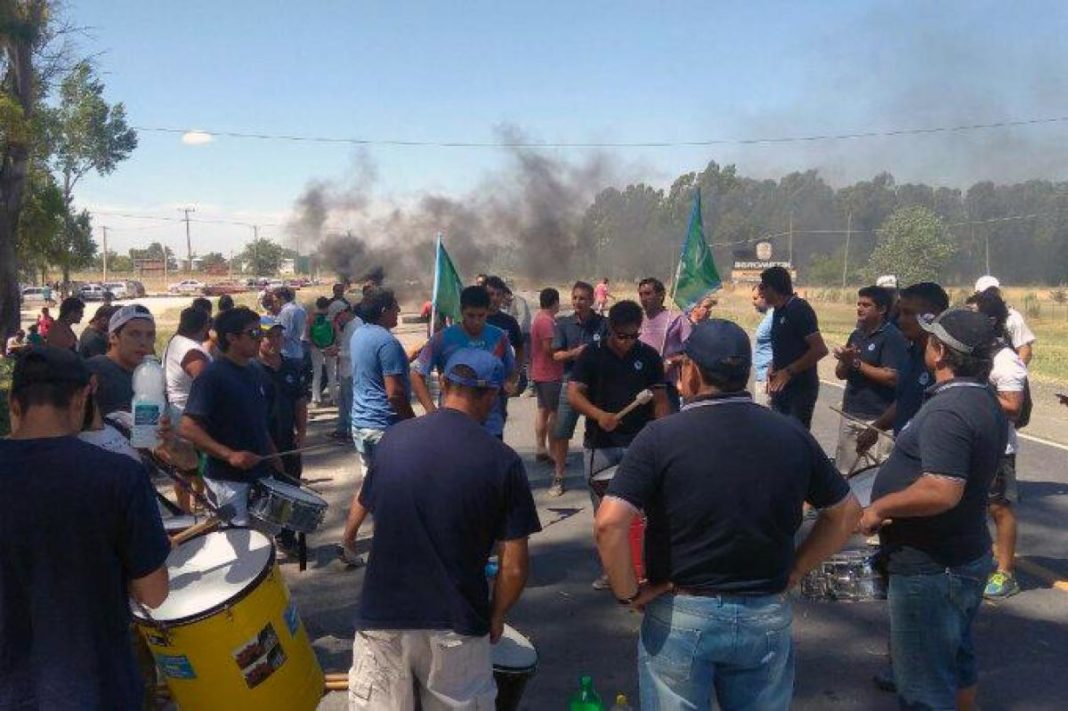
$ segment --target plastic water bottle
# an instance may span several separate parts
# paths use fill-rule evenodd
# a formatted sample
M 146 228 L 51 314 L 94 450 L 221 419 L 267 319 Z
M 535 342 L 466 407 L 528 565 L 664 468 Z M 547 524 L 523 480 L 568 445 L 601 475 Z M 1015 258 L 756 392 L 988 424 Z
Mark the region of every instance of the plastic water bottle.
M 155 449 L 160 443 L 157 431 L 161 417 L 166 411 L 166 388 L 163 368 L 156 356 L 146 356 L 133 373 L 133 385 L 134 395 L 131 405 L 131 411 L 133 423 L 130 442 L 133 447 Z
M 627 697 L 621 693 L 616 696 L 615 704 L 611 707 L 610 711 L 633 711 L 633 707 L 628 702 Z
M 580 676 L 580 689 L 571 697 L 569 705 L 569 711 L 604 711 L 604 706 L 599 696 L 593 686 L 593 681 L 591 676 L 587 675 Z

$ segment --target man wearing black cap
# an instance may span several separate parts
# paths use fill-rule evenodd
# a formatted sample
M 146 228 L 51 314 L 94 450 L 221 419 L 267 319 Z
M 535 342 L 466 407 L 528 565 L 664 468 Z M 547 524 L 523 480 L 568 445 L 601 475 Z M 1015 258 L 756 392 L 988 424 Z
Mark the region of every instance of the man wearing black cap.
M 920 326 L 929 334 L 924 358 L 935 379 L 924 405 L 896 439 L 895 446 L 875 480 L 871 504 L 865 511 L 859 527 L 866 535 L 878 530 L 890 577 L 888 596 L 896 689 L 903 708 L 974 708 L 978 675 L 971 629 L 992 564 L 986 518 L 988 492 L 1007 442 L 1007 419 L 987 383 L 995 336 L 987 316 L 964 309 L 952 309 L 934 320 L 920 319 Z
M 645 612 L 639 640 L 639 680 L 642 708 L 708 708 L 714 693 L 721 708 L 788 709 L 791 700 L 794 672 L 790 608 L 783 593 L 813 567 L 843 546 L 860 518 L 860 505 L 814 438 L 798 423 L 755 404 L 745 390 L 751 367 L 750 341 L 744 331 L 732 322 L 714 319 L 696 325 L 685 346 L 679 387 L 687 402 L 679 414 L 648 424 L 632 442 L 596 516 L 596 532 L 601 558 L 619 602 Z M 638 584 L 630 558 L 627 529 L 640 510 L 646 513 L 645 566 L 649 581 Z M 794 550 L 805 501 L 821 511 L 809 536 Z M 673 658 L 686 659 L 687 675 L 672 674 Z
M 23 354 L 15 368 L 11 392 L 12 436 L 0 441 L 0 707 L 21 709 L 86 708 L 128 709 L 141 707 L 143 688 L 130 642 L 128 594 L 148 607 L 158 607 L 168 594 L 168 575 L 164 564 L 170 549 L 149 479 L 140 463 L 81 441 L 77 437 L 91 388 L 89 370 L 73 351 L 34 347 Z
M 505 368 L 499 359 L 483 349 L 457 348 L 443 368 L 444 405 L 424 417 L 405 420 L 390 427 L 381 438 L 359 494 L 359 503 L 375 516 L 375 534 L 359 606 L 349 682 L 349 709 L 413 710 L 419 693 L 422 709 L 491 709 L 496 695 L 490 648 L 502 635 L 505 616 L 525 587 L 528 567 L 527 537 L 541 529 L 522 461 L 512 449 L 484 429 L 482 423 L 496 407 L 499 390 L 505 382 Z M 499 572 L 490 591 L 485 572 L 486 561 L 499 541 Z

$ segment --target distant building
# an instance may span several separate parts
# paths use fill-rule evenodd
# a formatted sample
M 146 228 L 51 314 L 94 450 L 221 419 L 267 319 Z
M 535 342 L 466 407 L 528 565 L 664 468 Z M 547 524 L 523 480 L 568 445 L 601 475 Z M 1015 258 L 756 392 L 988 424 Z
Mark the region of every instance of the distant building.
M 279 272 L 280 275 L 292 275 L 296 274 L 296 260 L 292 258 L 284 258 L 280 261 Z

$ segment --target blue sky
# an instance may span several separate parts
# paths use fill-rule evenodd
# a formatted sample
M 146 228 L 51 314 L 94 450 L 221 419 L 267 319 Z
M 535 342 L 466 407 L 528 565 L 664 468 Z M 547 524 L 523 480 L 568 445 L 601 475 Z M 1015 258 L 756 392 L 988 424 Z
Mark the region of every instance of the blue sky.
M 513 2 L 408 3 L 72 0 L 68 10 L 73 22 L 91 27 L 82 50 L 96 52 L 110 100 L 125 102 L 131 125 L 264 133 L 434 141 L 494 141 L 496 126 L 508 123 L 538 141 L 675 141 L 832 133 L 1068 115 L 1068 81 L 1060 76 L 1068 56 L 1059 34 L 1068 13 L 1060 3 L 902 2 L 735 3 Z M 219 138 L 206 145 L 186 146 L 177 135 L 141 132 L 139 150 L 111 176 L 86 178 L 76 199 L 98 212 L 95 224 L 112 226 L 111 243 L 120 251 L 157 238 L 185 245 L 181 224 L 127 219 L 110 213 L 179 216 L 178 206 L 196 205 L 198 218 L 259 223 L 264 235 L 280 239 L 295 199 L 311 179 L 346 181 L 353 171 L 353 146 Z M 1065 178 L 1068 127 L 1062 125 L 938 136 L 777 145 L 608 150 L 620 179 L 645 180 L 661 187 L 686 170 L 700 170 L 710 160 L 737 164 L 742 173 L 773 178 L 791 170 L 816 168 L 837 185 L 888 170 L 900 179 L 964 186 L 977 179 Z M 384 204 L 414 199 L 427 191 L 458 195 L 480 188 L 507 160 L 501 150 L 372 146 L 363 155 L 374 167 L 373 195 Z M 239 250 L 252 231 L 240 226 L 194 224 L 195 251 Z M 552 156 L 581 163 L 590 150 L 547 149 Z

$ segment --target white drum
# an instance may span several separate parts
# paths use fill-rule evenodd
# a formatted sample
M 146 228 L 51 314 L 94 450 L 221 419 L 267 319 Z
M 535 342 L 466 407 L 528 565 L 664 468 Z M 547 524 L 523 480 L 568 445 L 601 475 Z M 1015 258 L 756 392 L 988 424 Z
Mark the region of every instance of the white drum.
M 498 690 L 496 705 L 497 711 L 512 711 L 519 708 L 519 703 L 526 683 L 533 676 L 537 669 L 538 655 L 534 645 L 524 636 L 510 626 L 505 625 L 501 638 L 491 649 L 493 671 Z

